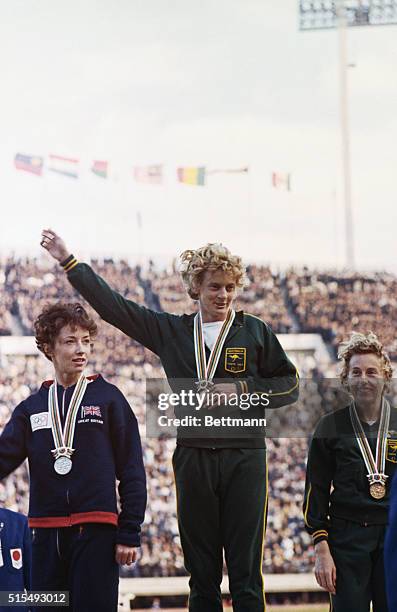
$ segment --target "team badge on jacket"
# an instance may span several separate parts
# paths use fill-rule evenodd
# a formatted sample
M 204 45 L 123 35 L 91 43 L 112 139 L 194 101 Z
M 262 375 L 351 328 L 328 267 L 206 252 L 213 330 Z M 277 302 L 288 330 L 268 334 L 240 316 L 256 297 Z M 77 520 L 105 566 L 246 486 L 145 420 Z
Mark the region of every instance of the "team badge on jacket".
M 234 373 L 238 373 L 243 372 L 246 368 L 246 348 L 238 347 L 234 348 L 226 348 L 225 355 L 225 370 Z
M 95 416 L 101 418 L 102 418 L 100 406 L 82 406 L 81 409 L 81 418 L 85 418 L 89 416 Z
M 390 431 L 388 435 L 393 436 L 387 439 L 386 456 L 387 460 L 393 463 L 397 463 L 397 432 L 395 431 Z
M 13 548 L 15 549 L 10 549 L 10 553 L 12 566 L 16 569 L 21 569 L 22 567 L 22 552 L 21 548 Z
M 31 427 L 33 432 L 40 429 L 44 429 L 51 428 L 51 423 L 50 414 L 47 412 L 40 412 L 42 413 L 37 413 L 30 416 Z

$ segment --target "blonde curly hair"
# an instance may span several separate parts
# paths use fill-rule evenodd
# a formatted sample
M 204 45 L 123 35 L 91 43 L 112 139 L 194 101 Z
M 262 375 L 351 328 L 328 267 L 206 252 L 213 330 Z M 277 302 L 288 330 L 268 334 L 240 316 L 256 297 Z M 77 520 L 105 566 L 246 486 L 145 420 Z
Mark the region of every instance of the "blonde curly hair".
M 245 268 L 240 257 L 232 254 L 226 247 L 219 243 L 208 243 L 207 245 L 195 250 L 186 250 L 180 255 L 181 263 L 181 273 L 184 284 L 190 297 L 195 300 L 200 299 L 197 290 L 201 284 L 206 271 L 216 271 L 221 270 L 230 274 L 234 277 L 237 288 L 243 287 L 246 279 L 245 272 Z
M 353 355 L 358 354 L 364 354 L 369 353 L 374 354 L 380 357 L 385 378 L 388 382 L 392 379 L 393 370 L 390 359 L 383 347 L 376 334 L 371 331 L 366 334 L 356 332 L 352 332 L 349 339 L 340 345 L 338 353 L 338 358 L 342 360 L 343 364 L 340 376 L 342 383 L 346 384 L 350 361 Z

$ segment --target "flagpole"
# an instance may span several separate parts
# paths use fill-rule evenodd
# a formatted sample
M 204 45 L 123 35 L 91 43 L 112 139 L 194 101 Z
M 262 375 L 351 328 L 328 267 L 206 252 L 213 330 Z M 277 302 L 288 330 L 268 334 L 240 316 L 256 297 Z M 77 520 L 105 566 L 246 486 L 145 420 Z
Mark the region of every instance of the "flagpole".
M 339 237 L 338 228 L 338 203 L 337 196 L 336 187 L 334 187 L 331 192 L 331 204 L 333 211 L 333 245 L 335 264 L 337 270 L 340 264 L 339 259 L 339 244 L 338 235 Z
M 345 234 L 346 262 L 350 269 L 354 269 L 355 265 L 352 202 L 351 175 L 351 167 L 349 125 L 348 98 L 347 42 L 347 24 L 344 0 L 338 0 L 336 5 L 338 30 L 339 54 L 340 105 L 341 136 L 342 152 L 343 185 L 345 223 Z

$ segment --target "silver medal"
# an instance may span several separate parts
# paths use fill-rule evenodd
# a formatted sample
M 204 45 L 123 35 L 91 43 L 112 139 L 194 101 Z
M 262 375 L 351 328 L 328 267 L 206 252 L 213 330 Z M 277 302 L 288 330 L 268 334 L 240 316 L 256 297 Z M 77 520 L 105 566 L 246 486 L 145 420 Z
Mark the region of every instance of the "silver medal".
M 55 460 L 54 465 L 54 471 L 60 475 L 65 475 L 69 473 L 71 471 L 72 467 L 72 461 L 69 457 L 65 456 L 60 456 Z
M 50 420 L 53 439 L 56 447 L 50 451 L 54 459 L 54 469 L 57 474 L 62 475 L 68 474 L 72 468 L 72 462 L 71 457 L 75 449 L 72 448 L 77 415 L 80 406 L 88 383 L 86 378 L 83 373 L 79 379 L 73 392 L 71 400 L 67 409 L 64 430 L 63 430 L 60 418 L 57 393 L 56 381 L 51 385 L 48 396 L 48 411 Z

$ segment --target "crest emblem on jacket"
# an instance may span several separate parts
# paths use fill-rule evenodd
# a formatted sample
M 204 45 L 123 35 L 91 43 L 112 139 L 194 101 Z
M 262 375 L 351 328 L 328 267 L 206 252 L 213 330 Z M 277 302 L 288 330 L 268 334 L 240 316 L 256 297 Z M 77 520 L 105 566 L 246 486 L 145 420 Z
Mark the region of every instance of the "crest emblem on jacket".
M 235 373 L 239 373 L 245 371 L 246 367 L 246 348 L 242 347 L 227 347 L 225 353 L 225 358 L 224 369 L 229 372 Z

